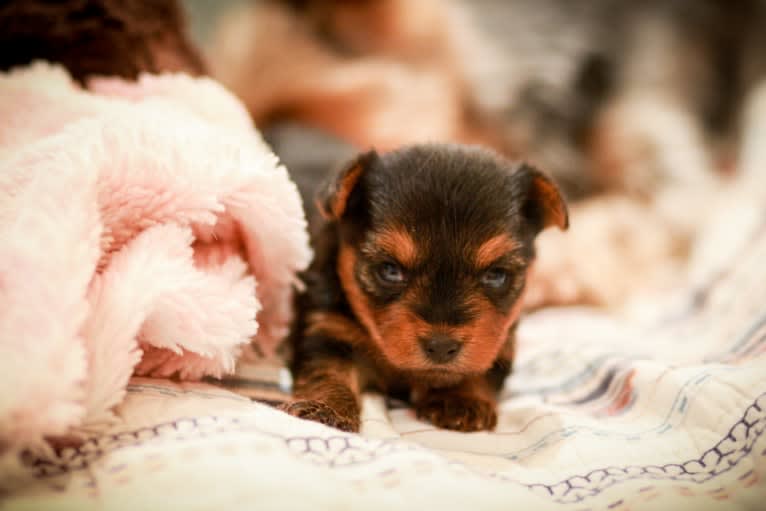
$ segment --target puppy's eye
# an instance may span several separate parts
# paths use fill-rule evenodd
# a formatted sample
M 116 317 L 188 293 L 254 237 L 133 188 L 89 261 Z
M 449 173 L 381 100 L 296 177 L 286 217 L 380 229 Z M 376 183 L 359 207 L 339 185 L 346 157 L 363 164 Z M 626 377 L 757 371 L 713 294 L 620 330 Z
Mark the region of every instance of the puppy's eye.
M 480 279 L 483 286 L 494 289 L 498 289 L 503 287 L 509 279 L 509 273 L 504 268 L 490 268 L 483 273 Z
M 406 281 L 404 270 L 397 264 L 389 262 L 385 262 L 378 265 L 376 269 L 376 273 L 378 277 L 382 282 L 390 284 L 400 284 Z

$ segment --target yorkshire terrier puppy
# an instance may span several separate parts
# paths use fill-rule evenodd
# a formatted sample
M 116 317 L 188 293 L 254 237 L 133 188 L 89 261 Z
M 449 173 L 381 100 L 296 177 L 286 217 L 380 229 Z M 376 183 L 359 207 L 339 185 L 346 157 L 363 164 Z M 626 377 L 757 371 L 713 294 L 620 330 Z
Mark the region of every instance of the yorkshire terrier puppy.
M 519 317 L 527 274 L 535 255 L 534 239 L 546 226 L 568 227 L 568 209 L 556 185 L 549 177 L 527 164 L 511 162 L 488 150 L 468 145 L 414 145 L 380 155 L 373 151 L 359 155 L 319 192 L 317 205 L 323 218 L 314 237 L 315 260 L 305 275 L 306 290 L 298 296 L 298 314 L 291 338 L 294 400 L 284 407 L 288 413 L 348 431 L 360 430 L 360 392 L 368 387 L 411 401 L 419 417 L 439 427 L 462 431 L 488 430 L 496 426 L 496 395 L 511 369 L 514 352 L 514 333 Z

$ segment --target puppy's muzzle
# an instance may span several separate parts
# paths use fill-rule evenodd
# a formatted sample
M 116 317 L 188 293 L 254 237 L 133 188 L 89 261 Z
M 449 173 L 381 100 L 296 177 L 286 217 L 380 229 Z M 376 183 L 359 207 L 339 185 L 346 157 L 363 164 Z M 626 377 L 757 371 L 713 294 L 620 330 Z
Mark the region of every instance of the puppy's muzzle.
M 436 334 L 429 337 L 419 339 L 420 346 L 427 358 L 431 361 L 438 364 L 445 364 L 453 360 L 461 350 L 462 344 L 458 341 L 444 334 Z

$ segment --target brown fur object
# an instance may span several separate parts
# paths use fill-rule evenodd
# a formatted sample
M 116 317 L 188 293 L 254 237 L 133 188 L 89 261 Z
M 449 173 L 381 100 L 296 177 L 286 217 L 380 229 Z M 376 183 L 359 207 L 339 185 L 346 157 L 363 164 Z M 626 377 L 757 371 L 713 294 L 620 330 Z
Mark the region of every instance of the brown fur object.
M 175 71 L 198 75 L 205 73 L 203 61 L 186 34 L 184 15 L 178 2 L 159 0 L 69 0 L 65 1 L 15 0 L 0 3 L 0 70 L 7 70 L 39 59 L 61 64 L 66 67 L 75 79 L 84 84 L 89 76 L 106 75 L 134 79 L 142 72 L 158 73 L 164 71 Z

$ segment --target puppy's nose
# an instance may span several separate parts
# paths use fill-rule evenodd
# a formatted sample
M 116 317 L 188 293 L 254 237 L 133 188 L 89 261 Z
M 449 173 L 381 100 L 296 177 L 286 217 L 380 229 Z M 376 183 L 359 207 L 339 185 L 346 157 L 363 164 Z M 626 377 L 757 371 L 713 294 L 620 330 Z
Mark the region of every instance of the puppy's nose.
M 460 342 L 453 339 L 445 335 L 439 334 L 426 338 L 421 338 L 420 343 L 421 347 L 429 360 L 438 364 L 443 364 L 449 362 L 455 358 L 460 351 L 462 346 Z

